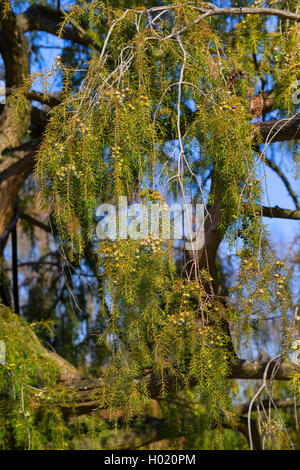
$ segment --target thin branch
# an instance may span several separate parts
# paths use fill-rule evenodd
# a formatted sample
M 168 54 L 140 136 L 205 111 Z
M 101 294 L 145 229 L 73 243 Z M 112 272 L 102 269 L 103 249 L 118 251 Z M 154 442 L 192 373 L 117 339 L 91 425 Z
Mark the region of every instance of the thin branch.
M 295 405 L 294 400 L 286 399 L 280 399 L 274 400 L 274 403 L 270 403 L 268 399 L 261 401 L 253 402 L 253 405 L 259 404 L 263 403 L 263 406 L 271 406 L 273 409 L 275 405 L 278 408 L 293 408 Z M 250 403 L 243 403 L 245 404 L 238 405 L 236 408 L 237 414 L 242 415 L 248 413 L 250 405 Z
M 40 228 L 49 233 L 53 232 L 52 231 L 50 226 L 45 224 L 38 220 L 34 218 L 28 214 L 21 212 L 19 217 L 21 218 L 19 219 L 25 220 L 34 225 Z
M 12 231 L 12 262 L 13 284 L 13 290 L 14 308 L 14 312 L 19 315 L 20 314 L 19 295 L 18 273 L 18 245 L 17 232 L 16 225 L 15 225 Z
M 281 179 L 283 182 L 289 194 L 293 200 L 297 210 L 299 211 L 300 209 L 297 196 L 295 192 L 293 190 L 288 180 L 279 167 L 272 161 L 266 157 L 265 156 L 265 161 L 268 166 L 274 170 Z
M 244 16 L 251 15 L 256 15 L 275 16 L 279 18 L 284 19 L 300 22 L 300 15 L 289 11 L 272 8 L 249 8 L 245 7 L 239 8 L 221 8 L 215 7 L 210 10 L 201 10 L 204 13 L 203 17 L 218 16 L 227 16 L 240 15 Z

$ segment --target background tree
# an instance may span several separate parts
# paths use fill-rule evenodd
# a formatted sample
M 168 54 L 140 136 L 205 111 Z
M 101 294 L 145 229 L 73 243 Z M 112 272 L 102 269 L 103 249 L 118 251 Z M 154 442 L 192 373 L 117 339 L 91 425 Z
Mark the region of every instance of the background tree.
M 5 75 L 6 101 L 2 103 L 0 176 L 1 338 L 7 342 L 8 364 L 1 368 L 1 436 L 4 448 L 140 447 L 163 439 L 185 448 L 225 447 L 290 448 L 297 446 L 297 427 L 291 418 L 299 390 L 299 366 L 291 364 L 291 348 L 297 349 L 297 292 L 293 285 L 296 268 L 293 249 L 285 263 L 278 259 L 263 222 L 264 217 L 299 219 L 299 202 L 281 162 L 281 155 L 297 163 L 299 124 L 297 85 L 299 77 L 299 17 L 296 2 L 165 2 L 136 2 L 133 7 L 117 2 L 79 2 L 65 9 L 60 6 L 1 2 L 1 7 L 0 47 Z M 142 202 L 151 208 L 155 202 L 203 203 L 205 216 L 204 239 L 199 251 L 148 235 L 146 240 L 99 241 L 96 235 L 96 208 L 102 201 L 115 203 L 125 194 L 131 203 Z M 295 209 L 271 207 L 261 204 L 266 190 L 266 165 L 280 177 Z M 12 232 L 12 276 L 9 272 L 7 240 Z M 62 48 L 53 66 L 49 62 L 49 47 Z M 240 359 L 254 351 L 254 362 Z M 110 431 L 114 420 L 118 420 L 119 431 Z M 234 379 L 252 379 L 240 386 Z M 230 258 L 222 257 L 221 242 Z M 48 35 L 58 38 L 52 44 Z M 36 178 L 30 176 L 35 168 Z

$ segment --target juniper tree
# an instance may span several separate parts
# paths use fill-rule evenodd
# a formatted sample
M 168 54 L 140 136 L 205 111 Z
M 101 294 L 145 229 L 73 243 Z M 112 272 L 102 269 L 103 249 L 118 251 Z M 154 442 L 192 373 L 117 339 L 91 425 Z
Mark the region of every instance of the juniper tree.
M 109 344 L 100 377 L 83 378 L 79 371 L 40 345 L 31 327 L 6 309 L 1 314 L 2 337 L 7 343 L 8 365 L 1 368 L 2 393 L 9 406 L 1 430 L 5 447 L 44 448 L 50 440 L 53 447 L 68 448 L 78 437 L 68 418 L 81 414 L 92 436 L 105 437 L 109 430 L 102 416 L 133 424 L 138 435 L 141 429 L 151 428 L 155 440 L 186 435 L 194 427 L 192 446 L 203 446 L 201 428 L 210 429 L 212 446 L 223 447 L 225 428 L 237 429 L 248 438 L 251 449 L 262 446 L 252 411 L 265 394 L 275 411 L 266 421 L 257 414 L 271 446 L 294 447 L 277 405 L 291 408 L 291 401 L 275 402 L 271 392 L 274 380 L 290 380 L 291 396 L 299 394 L 299 367 L 291 363 L 291 347 L 296 348 L 297 301 L 291 286 L 292 272 L 276 254 L 264 224 L 264 217 L 300 219 L 298 198 L 270 148 L 284 153 L 297 164 L 299 129 L 297 86 L 299 78 L 299 17 L 296 2 L 270 2 L 161 2 L 130 6 L 97 1 L 79 2 L 65 9 L 39 5 L 15 9 L 6 1 L 2 1 L 0 40 L 5 72 L 7 97 L 1 117 L 0 232 L 2 250 L 18 216 L 15 204 L 25 180 L 32 172 L 45 209 L 51 212 L 51 224 L 68 263 L 79 266 L 89 258 L 98 277 L 100 333 L 96 336 L 98 345 Z M 204 232 L 199 244 L 178 242 L 155 235 L 148 224 L 146 237 L 102 240 L 97 236 L 97 208 L 102 202 L 116 205 L 123 196 L 132 204 L 141 203 L 151 211 L 158 205 L 161 212 L 170 200 L 185 204 L 201 204 L 204 208 Z M 44 31 L 81 47 L 78 52 L 67 46 L 52 67 L 45 67 L 42 73 L 30 73 L 30 55 L 25 32 Z M 266 317 L 276 314 L 280 319 L 279 353 L 268 360 L 249 362 L 240 359 L 246 343 L 253 346 L 256 337 L 265 330 Z M 296 210 L 263 206 L 266 165 L 279 174 Z M 249 404 L 236 410 L 231 379 L 263 379 Z M 164 423 L 149 418 L 144 427 L 138 423 L 151 399 L 161 402 Z M 232 278 L 225 263 L 220 263 L 219 246 L 225 240 L 236 259 L 236 277 Z M 180 405 L 176 409 L 183 424 L 172 422 L 176 400 L 192 410 L 183 421 Z M 61 77 L 61 90 L 52 96 L 48 85 L 55 76 Z M 4 273 L 0 291 L 4 304 L 8 296 Z M 131 446 L 140 446 L 147 442 L 134 437 Z M 195 231 L 195 221 L 190 219 L 190 231 Z M 35 101 L 48 107 L 35 107 Z M 117 212 L 117 227 L 121 216 Z

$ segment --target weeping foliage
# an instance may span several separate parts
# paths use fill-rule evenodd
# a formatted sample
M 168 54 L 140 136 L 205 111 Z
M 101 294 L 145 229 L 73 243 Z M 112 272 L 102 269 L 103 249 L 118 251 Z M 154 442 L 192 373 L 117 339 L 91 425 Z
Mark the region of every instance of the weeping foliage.
M 0 367 L 0 407 L 1 411 L 0 426 L 0 435 L 1 447 L 5 449 L 15 448 L 24 449 L 44 449 L 48 442 L 52 441 L 58 450 L 66 448 L 69 432 L 59 409 L 55 404 L 70 401 L 70 393 L 57 385 L 59 370 L 57 365 L 50 355 L 45 354 L 46 350 L 42 347 L 31 326 L 17 315 L 11 313 L 9 309 L 0 306 L 0 318 L 1 338 L 5 342 L 7 351 L 5 364 Z
M 228 32 L 224 20 L 198 21 L 197 2 L 171 2 L 156 21 L 142 9 L 117 10 L 97 1 L 72 8 L 66 21 L 88 19 L 91 25 L 89 32 L 103 46 L 102 53 L 94 53 L 84 68 L 81 85 L 77 90 L 71 85 L 78 71 L 58 60 L 52 73 L 61 73 L 63 80 L 63 101 L 51 111 L 50 120 L 38 155 L 36 173 L 45 205 L 53 207 L 57 228 L 72 260 L 81 260 L 87 243 L 94 243 L 101 282 L 101 314 L 106 324 L 106 332 L 98 338 L 99 344 L 108 338 L 112 345 L 112 362 L 106 369 L 96 394 L 100 407 L 123 408 L 129 420 L 149 401 L 147 369 L 152 368 L 163 397 L 167 394 L 170 377 L 179 389 L 189 390 L 191 383 L 204 402 L 212 423 L 219 428 L 225 412 L 233 416 L 227 377 L 235 358 L 230 347 L 230 338 L 224 324 L 230 323 L 234 338 L 247 338 L 254 317 L 261 322 L 260 310 L 281 310 L 283 344 L 288 351 L 287 315 L 291 302 L 288 292 L 288 275 L 273 253 L 261 223 L 260 211 L 261 183 L 256 174 L 257 161 L 262 157 L 254 151 L 249 98 L 254 92 L 253 79 L 256 72 L 249 58 L 258 52 L 263 55 L 261 76 L 272 75 L 281 85 L 276 98 L 282 110 L 292 111 L 291 90 L 299 69 L 296 27 L 285 22 L 279 32 L 271 33 L 265 28 L 265 17 L 249 15 Z M 239 279 L 227 301 L 213 291 L 211 274 L 201 266 L 180 277 L 176 268 L 175 249 L 172 242 L 152 237 L 150 229 L 147 240 L 99 240 L 96 235 L 96 208 L 103 201 L 117 205 L 119 196 L 127 196 L 129 203 L 142 202 L 150 208 L 157 201 L 166 202 L 168 193 L 179 201 L 200 202 L 208 208 L 218 201 L 221 215 L 218 227 L 234 246 L 239 236 L 242 246 L 237 253 L 240 260 Z M 109 28 L 105 40 L 97 38 L 97 28 L 105 20 Z M 212 171 L 210 189 L 202 179 Z M 215 445 L 221 446 L 221 437 Z

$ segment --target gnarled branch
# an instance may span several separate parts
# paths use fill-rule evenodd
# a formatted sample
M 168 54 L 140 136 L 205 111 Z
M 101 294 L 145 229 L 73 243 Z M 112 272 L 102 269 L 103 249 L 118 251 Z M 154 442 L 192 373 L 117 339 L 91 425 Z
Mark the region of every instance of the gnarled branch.
M 65 16 L 62 10 L 55 9 L 48 6 L 38 5 L 33 5 L 27 9 L 24 13 L 19 14 L 17 17 L 17 21 L 20 28 L 24 33 L 28 31 L 43 31 L 58 36 L 59 27 L 61 22 L 64 20 Z M 82 45 L 88 47 L 92 47 L 95 49 L 100 50 L 100 48 L 96 42 L 81 28 L 76 27 L 73 21 L 72 26 L 66 24 L 61 35 L 62 38 Z

